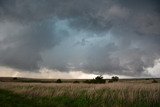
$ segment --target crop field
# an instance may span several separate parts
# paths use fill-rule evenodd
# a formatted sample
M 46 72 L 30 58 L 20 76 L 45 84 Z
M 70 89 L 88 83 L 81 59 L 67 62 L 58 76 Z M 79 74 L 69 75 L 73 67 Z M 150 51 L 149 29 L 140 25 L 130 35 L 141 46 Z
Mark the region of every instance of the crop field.
M 158 83 L 144 82 L 149 80 L 142 80 L 138 82 L 135 80 L 137 82 L 130 81 L 128 83 L 126 79 L 126 81 L 110 83 L 100 84 L 75 83 L 37 83 L 31 82 L 33 83 L 21 82 L 0 82 L 0 103 L 1 107 L 160 107 L 160 84 Z

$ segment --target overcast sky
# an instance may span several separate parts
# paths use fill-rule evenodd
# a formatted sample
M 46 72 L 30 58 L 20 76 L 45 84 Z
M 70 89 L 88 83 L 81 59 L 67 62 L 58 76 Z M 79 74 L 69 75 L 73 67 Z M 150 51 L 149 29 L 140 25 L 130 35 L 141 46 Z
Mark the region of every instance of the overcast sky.
M 95 75 L 104 75 L 108 76 L 113 75 L 117 75 L 125 77 L 160 77 L 160 4 L 160 0 L 0 0 L 0 76 L 16 76 L 52 78 L 58 77 L 59 78 L 91 78 Z

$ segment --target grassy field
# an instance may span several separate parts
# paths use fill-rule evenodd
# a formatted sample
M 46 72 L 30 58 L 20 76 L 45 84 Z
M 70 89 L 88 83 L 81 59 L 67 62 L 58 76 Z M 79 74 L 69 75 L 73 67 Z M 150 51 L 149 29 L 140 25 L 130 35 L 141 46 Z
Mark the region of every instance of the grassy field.
M 144 79 L 143 82 L 118 82 L 114 83 L 98 84 L 89 84 L 81 83 L 77 84 L 69 83 L 35 83 L 13 82 L 0 82 L 0 103 L 1 107 L 55 107 L 130 107 L 160 107 L 160 83 L 156 83 L 144 82 Z

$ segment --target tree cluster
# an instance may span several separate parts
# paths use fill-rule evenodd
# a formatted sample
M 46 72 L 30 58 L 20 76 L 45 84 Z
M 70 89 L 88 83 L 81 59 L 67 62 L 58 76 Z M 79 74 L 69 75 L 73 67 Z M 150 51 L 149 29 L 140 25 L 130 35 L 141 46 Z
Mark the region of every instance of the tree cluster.
M 106 82 L 105 78 L 104 80 L 102 76 L 97 76 L 95 79 L 89 80 L 84 81 L 84 83 L 96 83 L 94 84 L 99 83 L 105 83 Z
M 116 82 L 120 79 L 119 78 L 118 76 L 114 76 L 108 81 L 109 83 Z

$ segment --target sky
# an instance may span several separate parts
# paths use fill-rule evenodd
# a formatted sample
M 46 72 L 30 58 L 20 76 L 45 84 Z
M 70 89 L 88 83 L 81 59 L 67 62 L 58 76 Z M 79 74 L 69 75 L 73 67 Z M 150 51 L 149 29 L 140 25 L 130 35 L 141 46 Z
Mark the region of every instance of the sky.
M 160 77 L 160 0 L 0 0 L 0 76 L 42 78 L 92 78 L 98 75 L 104 75 L 104 77 L 109 78 L 110 76 L 117 75 L 124 78 L 141 77 Z

